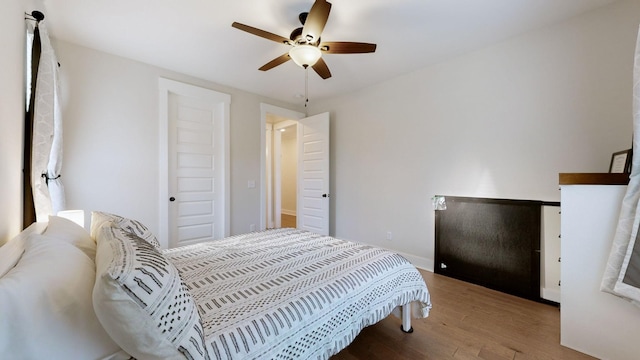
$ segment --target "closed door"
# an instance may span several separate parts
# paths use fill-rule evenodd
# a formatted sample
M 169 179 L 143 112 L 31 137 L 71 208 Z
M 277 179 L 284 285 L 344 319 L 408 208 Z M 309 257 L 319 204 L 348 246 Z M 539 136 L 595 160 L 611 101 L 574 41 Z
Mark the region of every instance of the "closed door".
M 329 203 L 330 199 L 329 184 L 329 113 L 322 113 L 298 121 L 298 182 L 297 227 L 323 235 L 329 235 Z
M 167 192 L 164 201 L 167 205 L 167 213 L 168 247 L 174 247 L 222 238 L 227 235 L 228 211 L 226 183 L 228 175 L 227 166 L 227 141 L 225 120 L 228 104 L 228 95 L 222 94 L 209 90 L 186 85 L 189 91 L 167 91 L 167 151 L 168 155 L 167 164 L 168 169 Z

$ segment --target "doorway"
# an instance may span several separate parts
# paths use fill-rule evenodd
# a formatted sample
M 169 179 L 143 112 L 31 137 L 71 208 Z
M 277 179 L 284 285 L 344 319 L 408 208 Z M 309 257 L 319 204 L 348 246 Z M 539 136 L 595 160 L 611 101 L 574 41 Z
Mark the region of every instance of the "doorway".
M 277 224 L 279 216 L 274 216 L 275 203 L 282 200 L 275 196 L 273 190 L 277 184 L 273 180 L 273 163 L 267 155 L 274 152 L 273 144 L 267 148 L 267 143 L 271 142 L 273 138 L 278 136 L 274 130 L 274 126 L 269 127 L 267 123 L 267 114 L 284 117 L 288 121 L 297 122 L 296 141 L 297 145 L 296 210 L 296 228 L 310 231 L 323 235 L 329 235 L 329 203 L 330 199 L 329 168 L 329 153 L 330 117 L 328 112 L 304 118 L 304 114 L 266 104 L 261 104 L 261 130 L 261 186 L 260 229 L 264 231 L 268 227 L 281 227 Z M 270 138 L 265 135 L 269 132 L 273 133 Z
M 260 215 L 260 229 L 262 229 L 282 227 L 282 196 L 276 194 L 276 189 L 280 195 L 283 182 L 276 178 L 276 173 L 281 175 L 281 170 L 276 171 L 276 165 L 281 167 L 282 161 L 282 156 L 275 156 L 276 150 L 280 155 L 282 148 L 282 134 L 289 132 L 285 137 L 285 145 L 290 140 L 287 136 L 291 133 L 296 133 L 297 121 L 305 117 L 303 113 L 263 103 L 261 106 L 261 120 L 262 124 L 261 145 L 261 192 Z M 297 210 L 297 204 L 294 208 L 285 204 L 285 209 L 289 215 L 291 210 Z M 285 186 L 288 192 L 290 189 L 290 179 Z M 297 194 L 295 186 L 293 191 Z M 280 131 L 284 128 L 284 132 Z M 295 144 L 297 143 L 297 136 Z
M 280 142 L 280 196 L 280 213 L 281 227 L 297 228 L 297 167 L 298 163 L 297 140 L 297 123 L 280 129 L 279 130 L 281 139 Z M 279 156 L 275 152 L 273 156 Z
M 286 119 L 268 114 L 267 118 L 266 141 L 267 145 L 266 156 L 267 167 L 265 176 L 267 177 L 267 228 L 296 227 L 297 209 L 297 179 L 298 155 L 297 132 L 297 121 Z

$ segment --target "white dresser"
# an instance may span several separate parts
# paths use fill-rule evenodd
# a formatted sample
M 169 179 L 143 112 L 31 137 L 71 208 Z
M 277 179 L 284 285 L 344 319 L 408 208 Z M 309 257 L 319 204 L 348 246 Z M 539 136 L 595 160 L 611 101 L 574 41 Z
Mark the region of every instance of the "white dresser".
M 621 203 L 626 191 L 626 185 L 600 185 L 588 184 L 602 181 L 570 180 L 560 173 L 561 197 L 561 231 L 562 235 L 561 254 L 561 344 L 601 359 L 630 360 L 638 360 L 640 355 L 640 308 L 622 299 L 599 290 L 618 220 Z

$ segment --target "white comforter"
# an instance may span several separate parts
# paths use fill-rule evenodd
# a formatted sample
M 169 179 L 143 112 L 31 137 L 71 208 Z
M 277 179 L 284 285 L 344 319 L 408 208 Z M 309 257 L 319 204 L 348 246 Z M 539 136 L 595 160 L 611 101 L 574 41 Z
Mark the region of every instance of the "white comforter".
M 277 229 L 231 237 L 222 240 L 165 250 L 164 254 L 175 264 L 198 305 L 210 357 L 218 359 L 244 359 L 267 358 L 290 359 L 327 359 L 347 346 L 364 327 L 375 323 L 389 315 L 394 308 L 412 302 L 417 315 L 426 318 L 431 307 L 429 293 L 422 277 L 415 267 L 399 255 L 377 248 L 294 229 Z

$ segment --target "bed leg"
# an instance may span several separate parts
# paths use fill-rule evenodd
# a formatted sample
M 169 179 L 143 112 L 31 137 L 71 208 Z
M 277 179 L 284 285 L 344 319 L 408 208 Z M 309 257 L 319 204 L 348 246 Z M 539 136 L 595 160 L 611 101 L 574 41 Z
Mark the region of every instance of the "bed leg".
M 402 321 L 401 330 L 406 333 L 411 333 L 413 332 L 413 328 L 411 326 L 411 303 L 409 303 L 402 306 Z

